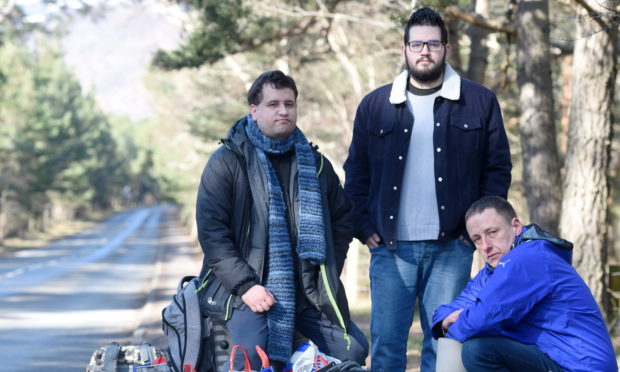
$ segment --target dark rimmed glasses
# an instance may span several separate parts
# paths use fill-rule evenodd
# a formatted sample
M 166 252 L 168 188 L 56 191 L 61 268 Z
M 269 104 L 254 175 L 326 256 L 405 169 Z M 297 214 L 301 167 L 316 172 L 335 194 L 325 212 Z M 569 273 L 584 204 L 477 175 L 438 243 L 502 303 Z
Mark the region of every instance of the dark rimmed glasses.
M 445 44 L 443 41 L 437 40 L 419 41 L 417 40 L 413 40 L 406 43 L 406 44 L 410 51 L 414 53 L 418 53 L 422 51 L 425 45 L 428 47 L 429 51 L 433 52 L 440 51 Z

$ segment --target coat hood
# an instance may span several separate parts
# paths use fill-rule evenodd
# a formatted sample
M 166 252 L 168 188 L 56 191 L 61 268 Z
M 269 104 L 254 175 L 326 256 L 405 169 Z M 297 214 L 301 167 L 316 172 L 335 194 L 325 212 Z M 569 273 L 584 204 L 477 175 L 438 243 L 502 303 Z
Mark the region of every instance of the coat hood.
M 229 130 L 225 138 L 221 139 L 220 142 L 232 151 L 242 155 L 243 152 L 244 142 L 247 142 L 247 137 L 244 128 L 248 117 L 244 116 L 236 122 Z
M 523 231 L 515 240 L 514 247 L 516 247 L 523 243 L 535 240 L 541 240 L 549 242 L 555 247 L 560 248 L 554 251 L 571 265 L 572 259 L 573 244 L 569 241 L 555 236 L 543 230 L 535 224 L 524 226 Z

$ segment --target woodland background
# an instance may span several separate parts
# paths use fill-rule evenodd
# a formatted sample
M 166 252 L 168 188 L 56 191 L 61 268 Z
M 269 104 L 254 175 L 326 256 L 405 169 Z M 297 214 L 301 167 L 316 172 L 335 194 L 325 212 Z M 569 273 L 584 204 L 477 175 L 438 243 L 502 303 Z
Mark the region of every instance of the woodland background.
M 620 262 L 619 223 L 620 117 L 618 65 L 620 1 L 580 0 L 367 1 L 317 0 L 124 1 L 174 14 L 180 27 L 172 32 L 180 41 L 151 55 L 141 83 L 146 88 L 122 98 L 137 111 L 141 96 L 148 97 L 153 111 L 147 116 L 111 114 L 92 87 L 85 87 L 67 62 L 62 42 L 70 23 L 83 16 L 101 20 L 114 11 L 109 4 L 92 1 L 22 1 L 0 0 L 0 242 L 47 229 L 59 221 L 89 218 L 94 212 L 116 210 L 146 203 L 170 202 L 181 206 L 188 227 L 194 228 L 193 211 L 197 184 L 203 165 L 233 122 L 247 112 L 245 95 L 252 81 L 263 71 L 279 68 L 294 77 L 299 87 L 299 127 L 331 159 L 343 178 L 342 166 L 347 154 L 356 106 L 367 92 L 389 82 L 404 68 L 401 54 L 402 28 L 411 12 L 422 5 L 434 7 L 444 15 L 454 52 L 448 61 L 465 77 L 482 83 L 498 94 L 511 146 L 514 168 L 509 198 L 524 221 L 536 223 L 575 243 L 573 262 L 605 312 L 612 334 L 619 331 L 620 274 L 613 275 Z M 365 249 L 356 242 L 351 249 L 346 272 L 347 288 L 363 298 L 365 291 Z M 55 11 L 51 16 L 36 20 L 27 10 L 33 3 Z M 157 27 L 140 30 L 143 34 L 157 33 Z M 91 47 L 106 36 L 95 35 Z M 106 71 L 99 60 L 88 62 Z

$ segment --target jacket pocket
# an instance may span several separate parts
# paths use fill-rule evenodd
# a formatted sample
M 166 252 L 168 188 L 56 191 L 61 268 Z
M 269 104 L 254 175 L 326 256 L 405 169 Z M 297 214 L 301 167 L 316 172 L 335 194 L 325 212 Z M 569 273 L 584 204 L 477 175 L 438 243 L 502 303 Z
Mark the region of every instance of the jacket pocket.
M 449 131 L 449 137 L 447 145 L 450 173 L 458 186 L 453 192 L 456 192 L 454 200 L 459 207 L 454 211 L 466 211 L 473 201 L 477 199 L 479 192 L 480 174 L 485 162 L 484 156 L 485 156 L 484 138 L 486 134 L 483 128 L 482 122 L 479 117 L 465 116 L 452 116 Z
M 384 137 L 393 131 L 395 124 L 393 121 L 387 121 L 389 122 L 384 122 L 378 123 L 370 128 L 369 133 L 374 136 L 383 137 Z
M 329 302 L 330 309 L 324 306 L 322 310 L 332 322 L 338 325 L 343 329 L 344 333 L 343 337 L 347 344 L 347 350 L 350 350 L 351 342 L 350 336 L 348 332 L 346 321 L 343 314 L 340 310 L 334 289 L 330 283 L 329 277 L 325 263 L 320 264 L 321 286 L 319 287 L 322 293 L 326 295 Z
M 229 319 L 232 311 L 232 307 L 235 297 L 225 289 L 223 285 L 212 272 L 212 270 L 209 270 L 203 279 L 200 286 L 197 290 L 201 312 L 205 315 L 218 320 L 223 320 L 225 321 Z
M 394 141 L 394 135 L 391 135 L 394 131 L 395 124 L 392 120 L 387 122 L 380 122 L 370 128 L 368 140 L 368 154 L 371 159 L 374 159 L 379 162 L 374 165 L 378 167 L 387 153 L 391 153 L 391 149 L 393 151 Z
M 456 128 L 464 132 L 470 132 L 480 130 L 482 126 L 480 121 L 478 118 L 452 117 L 451 122 L 452 127 Z

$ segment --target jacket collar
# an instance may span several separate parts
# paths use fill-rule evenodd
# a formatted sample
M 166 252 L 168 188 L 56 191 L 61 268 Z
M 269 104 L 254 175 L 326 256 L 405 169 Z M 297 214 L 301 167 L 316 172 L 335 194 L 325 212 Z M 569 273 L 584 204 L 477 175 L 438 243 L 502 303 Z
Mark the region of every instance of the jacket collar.
M 445 63 L 444 80 L 439 95 L 450 100 L 458 100 L 460 96 L 460 92 L 461 78 L 455 70 L 446 62 Z M 406 102 L 406 97 L 408 78 L 408 71 L 404 70 L 397 76 L 393 82 L 389 100 L 391 104 L 398 104 Z

